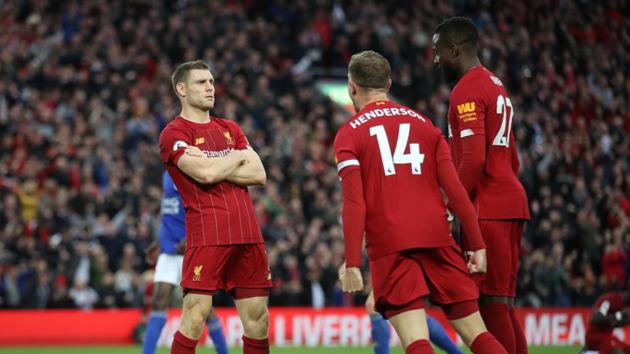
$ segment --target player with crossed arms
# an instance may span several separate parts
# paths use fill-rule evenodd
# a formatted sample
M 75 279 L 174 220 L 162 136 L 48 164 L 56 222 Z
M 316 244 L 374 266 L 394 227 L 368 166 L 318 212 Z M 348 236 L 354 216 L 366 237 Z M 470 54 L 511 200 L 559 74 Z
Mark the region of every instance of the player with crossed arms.
M 266 184 L 266 174 L 259 157 L 249 144 L 241 128 L 233 121 L 212 116 L 208 113 L 214 106 L 214 78 L 206 64 L 200 60 L 181 64 L 175 71 L 172 78 L 173 87 L 182 105 L 181 114 L 169 123 L 161 133 L 159 142 L 161 158 L 181 195 L 186 209 L 186 243 L 181 284 L 184 294 L 181 322 L 171 347 L 171 354 L 194 354 L 197 342 L 212 307 L 212 296 L 215 290 L 225 289 L 234 299 L 244 329 L 243 342 L 244 354 L 269 354 L 268 328 L 269 318 L 267 306 L 271 277 L 264 243 L 247 186 Z
M 154 251 L 160 250 L 157 260 L 154 277 L 154 290 L 151 305 L 151 311 L 148 321 L 143 341 L 142 354 L 155 354 L 158 340 L 167 319 L 167 312 L 170 299 L 175 289 L 179 284 L 181 280 L 183 256 L 180 251 L 184 248 L 185 232 L 185 211 L 181 197 L 168 173 L 164 172 L 162 177 L 163 195 L 161 206 L 161 222 L 159 234 L 159 245 L 154 243 L 147 252 L 152 265 L 155 261 Z M 215 312 L 211 311 L 207 324 L 209 335 L 214 344 L 217 354 L 229 354 L 221 323 Z
M 471 203 L 457 177 L 448 146 L 439 129 L 435 128 L 429 119 L 408 108 L 388 100 L 387 93 L 391 85 L 389 62 L 373 50 L 352 55 L 348 71 L 348 90 L 357 113 L 339 129 L 334 142 L 334 152 L 342 187 L 343 204 L 342 213 L 346 263 L 339 273 L 343 291 L 354 292 L 363 290 L 363 279 L 360 271 L 362 242 L 364 233 L 370 264 L 376 310 L 391 322 L 408 354 L 434 353 L 428 338 L 427 320 L 424 308 L 424 297 L 430 295 L 434 303 L 440 305 L 453 326 L 475 354 L 501 354 L 507 352 L 486 329 L 477 308 L 478 290 L 468 273 L 485 272 L 485 248 Z M 449 198 L 449 208 L 462 219 L 472 255 L 467 265 L 462 253 L 450 235 L 446 207 L 442 198 L 441 187 Z
M 487 248 L 488 270 L 484 277 L 474 277 L 481 292 L 479 302 L 481 314 L 489 330 L 503 345 L 509 353 L 527 354 L 526 338 L 513 309 L 520 252 L 520 242 L 525 222 L 530 218 L 527 196 L 518 178 L 519 162 L 512 129 L 514 114 L 513 104 L 501 80 L 481 64 L 477 54 L 478 30 L 468 18 L 456 17 L 447 20 L 438 26 L 433 37 L 434 61 L 440 67 L 447 82 L 456 83 L 451 92 L 448 114 L 449 130 L 449 142 L 459 177 L 475 207 L 480 228 Z

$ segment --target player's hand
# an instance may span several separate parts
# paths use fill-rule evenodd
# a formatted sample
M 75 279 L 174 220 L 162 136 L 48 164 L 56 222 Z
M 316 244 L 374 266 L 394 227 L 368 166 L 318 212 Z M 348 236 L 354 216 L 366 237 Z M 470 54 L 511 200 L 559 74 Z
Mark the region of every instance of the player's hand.
M 159 246 L 158 242 L 154 241 L 146 248 L 145 253 L 145 262 L 150 266 L 152 266 L 156 264 L 158 256 L 159 256 Z
M 338 278 L 341 279 L 345 273 L 346 268 L 346 264 L 344 261 L 338 270 Z
M 352 293 L 362 291 L 364 287 L 363 281 L 360 269 L 356 267 L 345 268 L 345 270 L 341 278 L 342 290 L 347 293 Z
M 487 269 L 487 265 L 486 250 L 481 248 L 480 250 L 469 252 L 467 252 L 468 259 L 467 264 L 468 269 L 470 274 L 486 273 Z

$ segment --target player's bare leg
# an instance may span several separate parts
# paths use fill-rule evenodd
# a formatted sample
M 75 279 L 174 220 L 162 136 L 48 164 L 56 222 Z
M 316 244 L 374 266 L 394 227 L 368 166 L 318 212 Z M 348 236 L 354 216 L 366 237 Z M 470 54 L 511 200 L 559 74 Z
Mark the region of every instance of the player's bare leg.
M 268 337 L 269 317 L 267 306 L 268 301 L 268 297 L 252 297 L 250 298 L 240 299 L 235 301 L 236 306 L 244 328 L 244 335 L 253 339 L 264 339 Z
M 375 306 L 374 293 L 372 289 L 369 294 L 367 300 L 366 298 L 365 306 L 366 310 L 370 316 L 378 313 L 376 311 L 375 309 Z
M 389 320 L 396 331 L 407 354 L 425 354 L 434 353 L 431 345 L 429 341 L 428 328 L 427 324 L 426 313 L 424 309 L 415 309 L 398 314 L 389 318 Z
M 170 303 L 171 297 L 175 289 L 175 285 L 164 282 L 156 282 L 151 304 L 151 309 L 153 313 L 164 313 L 165 317 Z M 222 350 L 227 351 L 224 336 L 222 333 L 222 328 L 219 326 L 217 330 L 221 332 L 220 337 L 213 336 L 213 334 L 210 322 L 219 318 L 211 306 L 208 316 L 208 325 L 209 333 L 215 345 L 217 352 L 221 352 L 220 348 L 224 348 Z M 189 335 L 184 334 L 183 330 L 179 330 L 185 335 Z M 155 353 L 154 349 L 151 353 Z M 196 338 L 190 337 L 188 337 L 194 339 Z
M 235 300 L 236 307 L 242 322 L 244 331 L 243 340 L 243 354 L 269 354 L 269 348 L 268 332 L 269 326 L 269 317 L 267 305 L 268 303 L 268 297 L 264 296 L 253 297 L 240 299 Z
M 207 319 L 212 307 L 212 295 L 189 293 L 184 298 L 182 309 L 182 313 L 179 331 L 175 334 L 171 348 L 171 354 L 194 354 L 196 345 L 201 333 L 203 326 Z
M 450 320 L 450 323 L 460 336 L 466 345 L 476 354 L 493 354 L 508 353 L 495 338 L 487 330 L 479 311 L 477 311 L 465 317 Z
M 168 308 L 172 294 L 175 288 L 176 287 L 172 284 L 164 282 L 156 282 L 151 302 L 151 311 L 166 311 Z
M 453 327 L 461 337 L 466 346 L 470 347 L 477 336 L 482 333 L 488 331 L 483 321 L 479 312 L 476 312 L 463 318 L 449 321 Z
M 180 332 L 189 338 L 198 339 L 202 333 L 203 327 L 207 320 L 209 314 L 212 308 L 212 296 L 203 294 L 189 293 L 184 298 L 183 303 L 183 307 L 180 326 Z

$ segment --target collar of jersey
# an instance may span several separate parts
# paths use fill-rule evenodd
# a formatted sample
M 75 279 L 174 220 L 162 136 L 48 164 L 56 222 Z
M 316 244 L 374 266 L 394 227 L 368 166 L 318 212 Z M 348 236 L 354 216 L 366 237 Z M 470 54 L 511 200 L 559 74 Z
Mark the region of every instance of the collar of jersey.
M 379 101 L 374 101 L 364 106 L 363 109 L 360 110 L 360 112 L 364 112 L 373 108 L 378 104 L 380 103 L 384 103 L 385 105 L 389 105 L 393 102 L 390 100 L 377 100 Z

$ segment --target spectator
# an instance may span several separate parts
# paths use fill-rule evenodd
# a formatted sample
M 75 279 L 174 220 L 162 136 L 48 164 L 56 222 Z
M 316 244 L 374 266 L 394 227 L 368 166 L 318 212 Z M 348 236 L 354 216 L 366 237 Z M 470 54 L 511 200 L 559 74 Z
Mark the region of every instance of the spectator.
M 317 92 L 313 80 L 343 74 L 350 54 L 367 49 L 380 51 L 392 62 L 395 98 L 431 116 L 444 131 L 449 88 L 433 69 L 429 32 L 444 18 L 455 15 L 469 15 L 481 30 L 482 61 L 508 85 L 515 111 L 514 131 L 522 164 L 521 176 L 529 196 L 532 218 L 522 241 L 523 257 L 518 302 L 526 306 L 586 305 L 607 287 L 628 287 L 630 231 L 630 64 L 625 48 L 630 47 L 629 5 L 626 1 L 588 2 L 513 1 L 498 7 L 468 2 L 306 2 L 243 2 L 238 4 L 179 2 L 125 3 L 90 0 L 74 3 L 47 1 L 2 2 L 0 10 L 0 132 L 0 307 L 43 306 L 49 284 L 47 307 L 74 306 L 68 296 L 68 284 L 75 284 L 72 294 L 82 294 L 82 306 L 141 306 L 146 283 L 139 274 L 147 269 L 139 253 L 155 236 L 159 218 L 161 165 L 156 143 L 160 130 L 179 110 L 169 84 L 172 67 L 183 61 L 201 58 L 210 64 L 216 76 L 217 104 L 214 114 L 238 120 L 267 168 L 268 186 L 251 191 L 268 246 L 275 286 L 270 299 L 271 305 L 348 303 L 340 294 L 331 272 L 341 264 L 340 195 L 330 148 L 337 127 L 349 117 L 347 112 Z M 40 273 L 36 259 L 45 259 L 49 270 Z M 89 288 L 101 295 L 98 303 Z M 24 295 L 36 288 L 37 297 Z
M 92 309 L 99 298 L 98 293 L 92 288 L 88 286 L 84 281 L 78 279 L 74 281 L 74 286 L 70 289 L 69 294 L 70 297 L 73 301 L 76 307 L 83 309 Z

